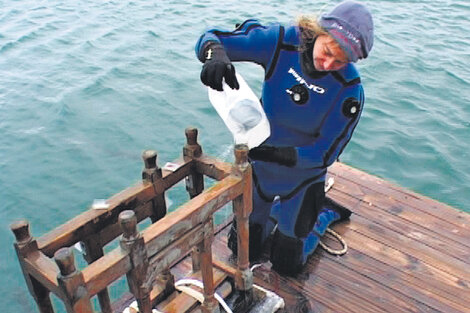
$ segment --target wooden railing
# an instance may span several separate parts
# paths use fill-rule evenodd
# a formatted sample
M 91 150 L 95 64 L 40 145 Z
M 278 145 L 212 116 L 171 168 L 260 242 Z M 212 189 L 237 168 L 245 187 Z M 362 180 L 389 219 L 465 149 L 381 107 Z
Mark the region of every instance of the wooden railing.
M 15 246 L 20 264 L 28 287 L 41 313 L 55 312 L 50 297 L 51 292 L 63 301 L 67 312 L 93 312 L 91 298 L 97 295 L 102 313 L 113 312 L 107 286 L 126 274 L 129 289 L 137 301 L 140 312 L 150 313 L 155 305 L 174 291 L 174 279 L 169 269 L 178 261 L 191 253 L 193 260 L 193 271 L 200 271 L 204 285 L 204 301 L 201 308 L 204 312 L 218 312 L 218 304 L 214 297 L 214 284 L 211 245 L 214 236 L 213 215 L 221 207 L 232 201 L 238 229 L 238 253 L 237 268 L 230 269 L 229 265 L 221 265 L 234 275 L 236 289 L 241 293 L 251 293 L 253 279 L 248 260 L 248 218 L 252 209 L 251 168 L 247 160 L 248 148 L 243 145 L 235 146 L 235 164 L 224 163 L 204 155 L 197 141 L 197 129 L 189 127 L 186 131 L 187 142 L 183 149 L 183 157 L 174 171 L 163 170 L 157 166 L 157 153 L 153 151 L 144 151 L 143 156 L 145 167 L 142 174 L 142 182 L 121 192 L 107 200 L 108 207 L 103 209 L 90 209 L 39 238 L 32 237 L 29 230 L 29 223 L 24 220 L 12 224 L 11 228 L 16 238 Z M 184 178 L 191 199 L 176 210 L 168 214 L 165 201 L 165 192 Z M 84 243 L 87 266 L 81 270 L 76 268 L 72 247 L 79 242 Z M 120 246 L 105 254 L 102 248 L 120 235 Z M 137 232 L 137 223 L 149 217 L 153 223 L 141 232 Z M 204 190 L 204 174 L 218 181 L 211 188 Z

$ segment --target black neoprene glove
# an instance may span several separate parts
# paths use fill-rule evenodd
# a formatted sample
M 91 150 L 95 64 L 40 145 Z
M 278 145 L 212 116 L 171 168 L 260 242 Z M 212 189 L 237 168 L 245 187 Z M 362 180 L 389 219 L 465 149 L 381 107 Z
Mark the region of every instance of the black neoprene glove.
M 235 69 L 221 44 L 214 42 L 210 42 L 204 50 L 204 64 L 200 76 L 202 83 L 210 87 L 219 91 L 223 91 L 222 84 L 224 77 L 227 84 L 233 89 L 239 89 L 239 85 L 235 73 Z
M 249 157 L 254 160 L 257 160 L 269 162 L 274 162 L 283 165 L 291 167 L 296 165 L 297 161 L 297 153 L 295 147 L 277 147 L 266 145 L 255 147 L 249 151 Z

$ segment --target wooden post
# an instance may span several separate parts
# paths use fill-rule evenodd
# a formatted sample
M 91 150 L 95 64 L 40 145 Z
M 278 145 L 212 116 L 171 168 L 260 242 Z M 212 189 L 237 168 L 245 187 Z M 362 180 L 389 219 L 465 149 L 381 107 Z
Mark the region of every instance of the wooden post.
M 185 129 L 185 134 L 187 141 L 183 149 L 183 157 L 185 161 L 195 158 L 199 158 L 202 154 L 202 147 L 198 144 L 197 140 L 198 132 L 197 128 L 189 127 Z M 204 189 L 204 182 L 203 175 L 195 171 L 194 167 L 192 167 L 190 175 L 186 177 L 186 189 L 191 199 L 195 197 L 201 193 Z M 199 254 L 200 252 L 198 247 L 194 247 L 192 253 L 192 268 L 194 272 L 199 271 L 200 269 L 200 258 Z
M 198 246 L 200 252 L 199 254 L 201 265 L 201 272 L 204 288 L 204 301 L 201 308 L 203 313 L 220 313 L 218 301 L 216 300 L 214 295 L 215 291 L 213 276 L 212 251 L 211 247 L 213 239 L 214 234 L 212 217 L 206 222 L 211 224 L 206 229 L 204 236 L 204 239 Z
M 95 235 L 88 239 L 83 241 L 85 248 L 85 252 L 84 257 L 88 264 L 90 264 L 102 257 L 104 255 L 102 247 L 99 236 Z M 111 301 L 110 300 L 109 293 L 107 287 L 98 293 L 98 298 L 100 305 L 101 311 L 104 313 L 112 313 Z
M 30 253 L 38 250 L 38 246 L 36 240 L 31 235 L 29 229 L 29 222 L 25 220 L 21 220 L 11 224 L 10 227 L 16 238 L 14 245 L 20 264 L 27 286 L 37 305 L 40 313 L 54 313 L 54 312 L 50 298 L 50 291 L 40 283 L 26 271 L 24 264 L 24 258 Z
M 59 268 L 60 272 L 57 277 L 59 286 L 62 290 L 64 295 L 63 300 L 68 313 L 92 313 L 93 311 L 88 293 L 86 289 L 81 271 L 77 270 L 75 266 L 75 262 L 72 248 L 61 248 L 55 252 L 54 257 L 55 261 Z
M 153 214 L 151 217 L 152 223 L 157 221 L 166 215 L 167 209 L 165 198 L 165 191 L 163 183 L 162 174 L 162 170 L 158 167 L 157 162 L 157 152 L 152 150 L 147 150 L 142 153 L 142 158 L 144 162 L 144 168 L 142 172 L 142 178 L 144 182 L 148 182 L 153 184 L 157 195 L 152 201 L 153 210 Z
M 136 299 L 139 307 L 139 312 L 146 313 L 151 313 L 152 309 L 150 299 L 150 292 L 152 286 L 147 283 L 147 276 L 149 264 L 144 240 L 140 233 L 137 230 L 137 219 L 134 212 L 130 210 L 126 210 L 119 214 L 119 221 L 123 234 L 120 243 L 121 248 L 129 254 L 132 267 L 131 271 L 127 273 L 127 277 L 129 288 Z
M 187 143 L 185 145 L 183 149 L 183 155 L 185 162 L 191 159 L 198 158 L 202 155 L 202 147 L 198 144 L 197 140 L 198 132 L 197 128 L 192 128 L 190 127 L 185 130 L 185 134 L 187 139 Z M 198 195 L 202 192 L 204 188 L 203 175 L 196 172 L 194 168 L 191 171 L 191 175 L 188 176 L 186 180 L 186 188 L 189 194 L 191 199 Z
M 249 216 L 252 210 L 252 176 L 251 166 L 248 161 L 248 154 L 249 148 L 245 145 L 235 145 L 235 163 L 232 169 L 232 175 L 243 177 L 245 182 L 243 194 L 233 200 L 233 212 L 234 212 L 237 224 L 237 244 L 238 248 L 237 255 L 238 255 L 237 264 L 238 269 L 235 279 L 235 283 L 237 290 L 247 292 L 252 291 L 253 279 L 253 275 L 249 267 Z
M 165 196 L 165 191 L 162 177 L 162 170 L 158 167 L 157 160 L 157 152 L 152 150 L 147 150 L 143 152 L 142 157 L 144 161 L 144 169 L 142 173 L 143 182 L 149 182 L 153 183 L 157 196 L 152 200 L 152 204 L 154 213 L 151 217 L 152 223 L 154 223 L 165 216 L 167 211 Z M 169 269 L 159 274 L 155 283 L 158 283 L 163 289 L 158 298 L 157 299 L 168 296 L 170 294 L 175 290 L 174 283 L 174 278 Z

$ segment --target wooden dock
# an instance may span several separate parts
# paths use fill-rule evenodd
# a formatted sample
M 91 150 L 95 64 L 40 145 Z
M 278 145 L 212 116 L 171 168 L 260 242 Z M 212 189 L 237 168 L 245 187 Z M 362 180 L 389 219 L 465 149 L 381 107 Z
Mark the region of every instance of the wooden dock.
M 16 238 L 15 247 L 27 286 L 41 313 L 52 313 L 56 311 L 50 298 L 51 292 L 64 302 L 67 313 L 96 312 L 96 301 L 103 313 L 122 312 L 136 297 L 141 313 L 151 313 L 153 308 L 166 313 L 196 312 L 217 313 L 219 309 L 214 292 L 235 300 L 233 308 L 238 313 L 268 297 L 269 293 L 255 288 L 252 283 L 276 293 L 284 299 L 286 307 L 279 312 L 445 312 L 470 312 L 470 215 L 340 163 L 336 163 L 328 170 L 335 183 L 326 196 L 353 212 L 350 220 L 332 226 L 348 244 L 349 250 L 344 256 L 333 256 L 320 248 L 311 256 L 302 272 L 295 277 L 284 277 L 271 270 L 268 241 L 263 257 L 258 264 L 248 264 L 248 218 L 251 211 L 251 167 L 247 161 L 248 147 L 235 146 L 235 164 L 228 164 L 204 155 L 197 141 L 197 129 L 189 128 L 185 132 L 188 141 L 183 148 L 183 158 L 177 160 L 176 169 L 168 170 L 158 168 L 156 151 L 144 151 L 142 181 L 108 199 L 105 208 L 92 208 L 39 238 L 33 236 L 25 219 L 10 226 Z M 238 259 L 234 258 L 226 244 L 231 219 L 214 228 L 213 214 L 231 201 L 238 228 Z M 190 200 L 175 211 L 167 214 L 165 192 L 184 179 Z M 204 286 L 201 290 L 202 304 L 175 286 L 174 282 L 187 277 L 203 280 Z M 125 276 L 131 293 L 112 303 L 108 288 L 114 281 Z M 77 268 L 72 246 L 81 243 L 86 252 L 83 256 L 88 265 Z M 219 182 L 204 191 L 204 175 Z M 104 246 L 117 240 L 120 246 L 105 254 Z M 137 223 L 146 220 L 152 221 L 146 229 L 138 232 Z M 334 247 L 337 243 L 326 236 L 323 241 Z
M 254 283 L 269 289 L 283 297 L 286 302 L 285 312 L 429 312 L 470 312 L 470 215 L 343 164 L 337 162 L 329 169 L 329 175 L 335 178 L 335 183 L 327 196 L 354 211 L 349 221 L 338 224 L 333 227 L 348 243 L 349 249 L 344 256 L 334 256 L 319 248 L 309 260 L 305 269 L 295 278 L 283 277 L 271 270 L 271 263 L 267 260 L 254 270 Z M 227 226 L 217 237 L 214 246 L 214 257 L 227 261 L 230 252 L 226 247 Z M 178 275 L 183 275 L 184 271 L 178 270 Z

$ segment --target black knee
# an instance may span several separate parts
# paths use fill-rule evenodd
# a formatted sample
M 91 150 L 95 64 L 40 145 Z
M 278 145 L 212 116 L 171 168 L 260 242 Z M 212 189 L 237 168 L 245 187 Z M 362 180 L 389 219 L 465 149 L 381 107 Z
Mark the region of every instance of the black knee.
M 263 230 L 261 225 L 257 224 L 249 224 L 249 257 L 250 261 L 255 260 L 262 256 L 263 248 Z M 235 220 L 234 220 L 228 235 L 228 239 L 227 246 L 231 249 L 232 253 L 236 256 L 238 251 L 237 232 L 237 225 Z
M 303 264 L 303 243 L 300 239 L 287 236 L 276 230 L 273 240 L 270 259 L 272 264 L 272 268 L 276 271 L 282 275 L 294 276 L 301 271 Z
M 294 231 L 296 237 L 302 238 L 306 237 L 313 227 L 317 217 L 319 211 L 323 206 L 324 198 L 325 200 L 324 183 L 322 182 L 320 183 L 316 183 L 308 187 L 305 193 L 296 221 Z

